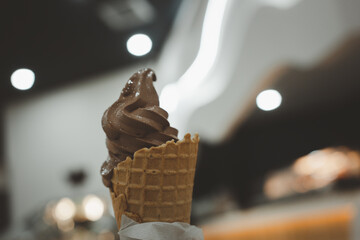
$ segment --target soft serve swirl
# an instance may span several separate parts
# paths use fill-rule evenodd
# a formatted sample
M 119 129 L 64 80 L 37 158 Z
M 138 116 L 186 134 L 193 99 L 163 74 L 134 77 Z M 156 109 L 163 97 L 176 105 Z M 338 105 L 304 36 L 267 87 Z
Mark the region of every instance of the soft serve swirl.
M 125 160 L 127 156 L 132 158 L 135 152 L 141 148 L 161 145 L 166 142 L 173 139 L 177 141 L 177 137 L 178 131 L 174 128 L 170 127 L 168 120 L 168 113 L 159 106 L 159 101 L 157 93 L 152 82 L 157 80 L 153 70 L 146 68 L 140 70 L 131 76 L 121 93 L 120 98 L 106 110 L 102 118 L 102 126 L 107 136 L 106 143 L 109 154 L 109 158 L 103 164 L 101 168 L 101 173 L 104 185 L 111 188 L 111 179 L 114 167 L 120 162 Z

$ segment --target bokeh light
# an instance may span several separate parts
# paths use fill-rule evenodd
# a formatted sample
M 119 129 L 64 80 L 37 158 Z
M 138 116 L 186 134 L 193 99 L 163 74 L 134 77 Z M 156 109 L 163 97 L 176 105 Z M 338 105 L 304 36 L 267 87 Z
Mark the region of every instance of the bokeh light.
M 14 71 L 13 74 L 11 76 L 11 83 L 13 87 L 19 90 L 26 90 L 30 89 L 33 85 L 35 81 L 35 74 L 32 70 L 24 68 Z
M 270 89 L 262 91 L 258 96 L 257 95 L 256 102 L 257 106 L 262 110 L 266 111 L 270 111 L 275 109 L 279 107 L 281 105 L 282 99 L 282 98 L 279 92 L 275 90 L 271 89 Z
M 67 198 L 62 198 L 57 204 L 54 210 L 54 218 L 58 221 L 66 221 L 73 218 L 76 212 L 76 207 L 74 203 L 71 199 Z
M 105 207 L 103 201 L 98 197 L 94 195 L 89 195 L 85 197 L 83 201 L 83 205 L 85 217 L 91 221 L 95 221 L 99 219 L 103 216 L 105 209 Z
M 127 44 L 127 50 L 133 55 L 137 56 L 141 56 L 145 55 L 151 51 L 152 47 L 152 41 L 149 36 L 148 36 L 144 34 L 135 34 L 128 39 Z
M 68 232 L 74 229 L 75 225 L 74 221 L 71 219 L 69 219 L 65 221 L 58 221 L 57 224 L 58 228 L 62 231 L 64 232 Z

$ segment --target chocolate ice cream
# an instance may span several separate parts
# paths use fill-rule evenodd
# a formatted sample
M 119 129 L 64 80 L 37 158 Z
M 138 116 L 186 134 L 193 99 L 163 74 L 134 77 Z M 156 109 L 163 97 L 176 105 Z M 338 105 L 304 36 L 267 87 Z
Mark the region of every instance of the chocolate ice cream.
M 159 99 L 152 82 L 156 80 L 155 72 L 148 68 L 140 70 L 132 75 L 123 89 L 118 100 L 106 110 L 102 118 L 102 126 L 107 136 L 106 143 L 108 149 L 109 155 L 108 159 L 101 165 L 101 173 L 104 185 L 111 188 L 111 179 L 114 167 L 120 162 L 125 160 L 128 156 L 132 158 L 136 151 L 143 148 L 149 148 L 153 146 L 158 146 L 168 141 L 173 139 L 177 142 L 177 129 L 170 127 L 168 120 L 168 113 L 163 109 L 159 107 Z

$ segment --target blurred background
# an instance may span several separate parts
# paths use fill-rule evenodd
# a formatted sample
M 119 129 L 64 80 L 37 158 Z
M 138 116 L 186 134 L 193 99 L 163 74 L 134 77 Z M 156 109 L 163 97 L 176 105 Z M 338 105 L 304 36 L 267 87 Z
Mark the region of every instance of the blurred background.
M 107 156 L 105 137 L 100 124 L 103 111 L 116 100 L 129 77 L 140 68 L 152 67 L 157 75 L 156 88 L 160 97 L 160 105 L 169 112 L 171 125 L 179 129 L 180 138 L 187 132 L 199 132 L 201 139 L 193 198 L 192 223 L 202 227 L 206 239 L 360 239 L 360 13 L 360 0 L 350 0 L 109 0 L 17 1 L 5 0 L 1 2 L 0 15 L 0 239 L 118 239 L 108 191 L 101 183 L 100 166 Z

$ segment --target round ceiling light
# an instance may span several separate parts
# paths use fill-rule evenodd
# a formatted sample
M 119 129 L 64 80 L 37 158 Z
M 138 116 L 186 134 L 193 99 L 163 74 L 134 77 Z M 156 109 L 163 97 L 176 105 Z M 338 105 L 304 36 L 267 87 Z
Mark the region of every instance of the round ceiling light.
M 35 75 L 33 71 L 29 69 L 23 68 L 21 69 L 15 70 L 11 76 L 11 83 L 14 88 L 21 90 L 26 90 L 30 89 L 33 85 L 35 81 Z
M 144 34 L 135 34 L 128 39 L 127 44 L 127 50 L 133 55 L 137 56 L 141 56 L 145 55 L 151 51 L 152 47 L 152 41 L 149 36 L 148 36 Z
M 258 94 L 258 95 L 256 98 L 256 103 L 259 109 L 266 111 L 270 111 L 275 109 L 279 107 L 281 105 L 282 99 L 282 98 L 279 92 L 275 90 L 271 89 L 267 89 L 269 90 L 265 90 Z

